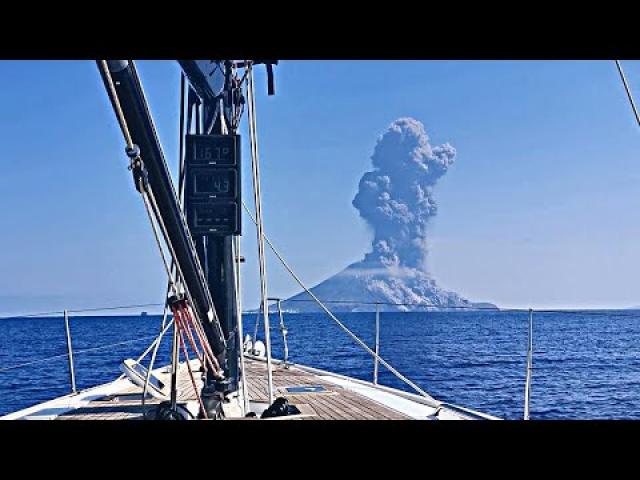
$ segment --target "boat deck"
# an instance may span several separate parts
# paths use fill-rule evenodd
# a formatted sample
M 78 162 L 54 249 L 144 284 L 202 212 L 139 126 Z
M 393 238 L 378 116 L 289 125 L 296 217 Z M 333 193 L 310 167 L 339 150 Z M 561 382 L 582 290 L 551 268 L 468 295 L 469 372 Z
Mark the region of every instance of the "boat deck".
M 324 379 L 320 375 L 315 375 L 295 366 L 285 367 L 281 364 L 273 364 L 273 375 L 274 397 L 285 397 L 302 412 L 300 419 L 335 420 L 391 420 L 410 419 L 410 417 L 376 401 Z M 267 402 L 268 397 L 267 374 L 266 363 L 254 360 L 247 360 L 246 367 L 249 396 L 250 400 Z M 323 387 L 324 391 L 309 393 L 291 393 L 287 391 L 287 387 L 313 387 L 318 386 Z
M 285 397 L 300 410 L 300 414 L 286 417 L 277 417 L 272 420 L 390 420 L 411 419 L 411 417 L 358 392 L 327 380 L 325 376 L 312 373 L 302 368 L 292 365 L 287 368 L 280 363 L 274 363 L 272 367 L 274 390 L 274 397 Z M 117 393 L 94 399 L 84 406 L 59 414 L 55 419 L 62 420 L 134 420 L 143 419 L 145 411 L 152 419 L 159 400 L 148 399 L 144 408 L 140 405 L 141 388 L 130 383 Z M 253 359 L 246 359 L 247 387 L 250 401 L 266 403 L 268 399 L 266 362 Z M 179 402 L 184 402 L 197 400 L 186 366 L 182 364 L 178 374 L 178 388 Z

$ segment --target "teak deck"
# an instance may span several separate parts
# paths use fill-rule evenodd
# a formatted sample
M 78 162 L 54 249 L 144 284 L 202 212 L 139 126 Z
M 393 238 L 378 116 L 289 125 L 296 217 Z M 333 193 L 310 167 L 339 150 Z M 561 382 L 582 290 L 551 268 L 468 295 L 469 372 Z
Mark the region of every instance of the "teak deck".
M 286 368 L 281 364 L 273 364 L 274 397 L 285 397 L 300 410 L 301 414 L 289 417 L 280 417 L 273 420 L 297 419 L 302 420 L 382 420 L 411 419 L 407 416 L 364 396 L 327 381 L 316 375 L 294 366 Z M 60 415 L 57 419 L 64 420 L 132 420 L 143 419 L 143 408 L 140 401 L 141 389 L 132 385 L 120 394 L 92 401 L 89 405 Z M 250 400 L 266 403 L 268 399 L 266 362 L 246 358 L 247 386 Z M 178 387 L 179 401 L 196 400 L 193 387 L 185 365 L 181 365 L 178 377 Z M 287 393 L 285 387 L 320 385 L 326 389 L 322 392 L 308 393 Z M 154 399 L 147 399 L 145 409 L 151 417 L 159 401 Z

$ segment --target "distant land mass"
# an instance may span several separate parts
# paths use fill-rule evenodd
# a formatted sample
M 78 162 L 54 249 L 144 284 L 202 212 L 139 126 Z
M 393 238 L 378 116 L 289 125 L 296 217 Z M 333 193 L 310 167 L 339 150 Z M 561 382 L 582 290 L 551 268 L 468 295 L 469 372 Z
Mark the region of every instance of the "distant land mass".
M 430 276 L 421 271 L 405 271 L 400 273 L 396 270 L 380 268 L 374 265 L 365 266 L 363 262 L 356 262 L 340 272 L 310 289 L 317 298 L 326 303 L 330 311 L 343 312 L 375 311 L 377 302 L 381 311 L 416 311 L 458 309 L 462 310 L 483 309 L 498 309 L 497 305 L 487 302 L 472 302 L 453 292 L 440 288 Z M 304 291 L 282 302 L 282 308 L 288 312 L 317 312 L 321 310 L 314 300 Z
M 336 311 L 374 311 L 378 302 L 382 311 L 408 311 L 479 308 L 498 308 L 489 302 L 474 303 L 456 293 L 442 289 L 428 272 L 428 235 L 431 219 L 438 213 L 433 191 L 438 181 L 455 161 L 456 149 L 448 143 L 432 146 L 422 123 L 415 119 L 405 117 L 395 120 L 377 140 L 372 157 L 372 170 L 364 173 L 360 180 L 357 192 L 352 203 L 373 233 L 370 251 L 360 260 L 312 288 L 312 292 L 321 300 L 331 302 L 326 305 Z M 305 291 L 284 301 L 282 306 L 288 311 L 317 311 L 318 307 Z

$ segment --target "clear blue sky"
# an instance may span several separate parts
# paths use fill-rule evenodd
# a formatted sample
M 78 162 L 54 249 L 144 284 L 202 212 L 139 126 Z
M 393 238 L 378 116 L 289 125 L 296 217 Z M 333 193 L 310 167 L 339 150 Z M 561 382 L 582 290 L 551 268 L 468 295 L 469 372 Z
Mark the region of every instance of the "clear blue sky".
M 351 204 L 360 177 L 370 166 L 370 158 L 377 136 L 397 117 L 412 116 L 424 123 L 434 145 L 448 141 L 459 151 L 455 164 L 435 189 L 440 211 L 431 228 L 431 271 L 441 285 L 474 300 L 521 307 L 624 307 L 640 304 L 640 137 L 613 62 L 560 61 L 348 62 L 284 61 L 277 68 L 277 96 L 267 98 L 263 73 L 258 74 L 258 124 L 261 150 L 266 231 L 301 276 L 312 286 L 361 257 L 369 246 L 370 234 Z M 0 63 L 0 139 L 3 171 L 0 180 L 3 233 L 0 237 L 0 313 L 162 301 L 165 278 L 142 205 L 126 167 L 123 141 L 93 61 L 6 62 Z M 179 68 L 175 62 L 140 61 L 139 68 L 170 164 L 176 166 Z M 254 230 L 245 220 L 244 306 L 254 308 L 258 293 Z M 271 294 L 285 297 L 299 290 L 271 257 L 268 266 Z M 640 62 L 624 62 L 632 86 L 640 98 Z M 246 199 L 251 199 L 247 173 L 245 185 Z

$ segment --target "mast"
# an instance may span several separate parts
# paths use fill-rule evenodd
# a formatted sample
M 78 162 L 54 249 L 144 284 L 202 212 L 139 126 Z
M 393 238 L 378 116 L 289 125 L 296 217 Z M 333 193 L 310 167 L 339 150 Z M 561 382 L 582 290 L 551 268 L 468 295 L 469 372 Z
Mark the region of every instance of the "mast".
M 195 133 L 188 127 L 180 132 L 185 145 L 184 172 L 184 212 L 180 206 L 134 63 L 126 60 L 97 61 L 104 83 L 128 144 L 127 153 L 130 157 L 136 186 L 145 199 L 150 196 L 157 205 L 152 205 L 177 268 L 177 272 L 199 321 L 203 325 L 206 338 L 222 370 L 222 374 L 209 369 L 201 395 L 202 403 L 207 418 L 216 418 L 220 409 L 222 397 L 238 390 L 241 334 L 238 330 L 239 316 L 234 268 L 233 237 L 241 234 L 242 203 L 241 199 L 240 138 L 237 132 L 245 101 L 242 90 L 244 79 L 236 76 L 236 70 L 247 66 L 246 62 L 211 60 L 178 61 L 189 83 L 187 126 L 195 120 Z M 278 61 L 259 61 L 267 65 L 268 93 L 273 95 L 273 66 Z M 172 295 L 172 305 L 184 300 Z
M 225 335 L 218 316 L 217 311 L 208 288 L 202 266 L 177 197 L 160 142 L 138 77 L 133 63 L 126 60 L 107 60 L 107 70 L 99 69 L 124 133 L 126 128 L 137 154 L 137 167 L 133 169 L 136 187 L 140 189 L 138 181 L 149 189 L 152 194 L 157 207 L 157 213 L 166 232 L 166 241 L 173 255 L 180 279 L 197 317 L 202 326 L 213 353 L 224 371 L 227 363 Z M 225 380 L 211 379 L 209 381 L 216 390 L 223 390 L 219 384 L 226 384 Z
M 184 220 L 169 171 L 142 88 L 130 62 L 125 60 L 114 60 L 106 62 L 113 78 L 120 105 L 135 145 L 139 147 L 149 185 L 152 189 L 178 263 L 181 275 L 192 297 L 197 314 L 203 323 L 214 327 L 219 323 L 211 296 L 203 284 L 202 268 L 194 252 L 194 245 Z M 212 334 L 210 338 L 215 355 L 224 353 L 224 341 L 214 328 L 210 328 Z
M 241 143 L 237 131 L 245 100 L 242 89 L 243 81 L 235 74 L 238 68 L 246 67 L 246 63 L 227 60 L 180 60 L 179 63 L 189 82 L 191 90 L 188 112 L 195 110 L 197 116 L 201 117 L 202 123 L 196 122 L 196 135 L 184 132 L 187 157 L 185 163 L 186 189 L 184 207 L 190 230 L 194 238 L 199 259 L 204 266 L 208 288 L 215 301 L 221 326 L 226 340 L 226 364 L 225 375 L 227 383 L 224 393 L 237 392 L 240 378 L 239 358 L 242 339 L 238 328 L 241 312 L 237 312 L 236 285 L 234 276 L 233 237 L 241 235 L 242 227 L 241 168 Z M 273 66 L 277 61 L 254 61 L 253 64 L 264 63 L 267 68 L 268 94 L 274 95 Z M 204 225 L 199 221 L 206 217 L 211 222 Z
M 240 140 L 233 125 L 228 125 L 222 112 L 231 112 L 234 107 L 231 97 L 236 94 L 231 83 L 231 61 L 179 61 L 192 89 L 188 111 L 194 110 L 203 122 L 196 122 L 196 133 L 183 132 L 186 148 L 185 171 L 186 185 L 184 206 L 189 228 L 193 235 L 199 259 L 203 266 L 208 289 L 215 300 L 219 319 L 226 342 L 225 394 L 238 390 L 240 372 L 238 368 L 240 337 L 237 332 L 238 320 L 232 246 L 233 237 L 241 234 Z

